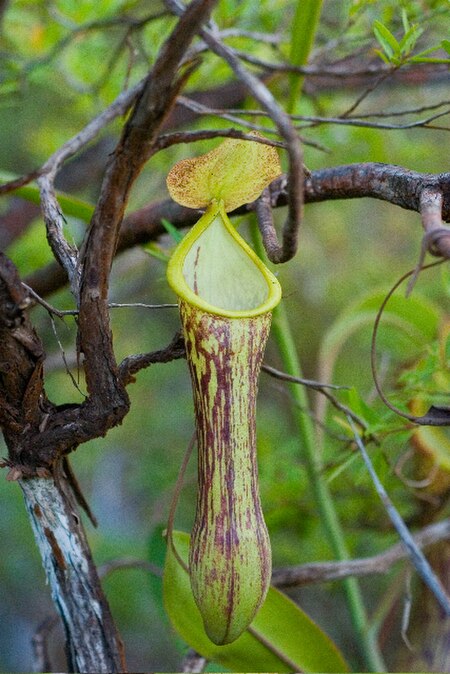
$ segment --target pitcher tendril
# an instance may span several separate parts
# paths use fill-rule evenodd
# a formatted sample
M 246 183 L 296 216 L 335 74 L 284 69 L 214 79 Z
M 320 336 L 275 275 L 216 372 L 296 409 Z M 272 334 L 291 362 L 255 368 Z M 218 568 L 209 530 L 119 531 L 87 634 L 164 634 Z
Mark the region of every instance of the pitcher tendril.
M 260 143 L 227 139 L 218 148 L 200 157 L 181 161 L 170 171 L 167 182 L 172 199 L 186 206 L 206 209 L 205 213 L 177 247 L 168 265 L 168 281 L 178 298 L 194 397 L 198 454 L 198 493 L 196 514 L 190 543 L 189 570 L 192 591 L 202 617 L 207 635 L 216 644 L 231 643 L 246 629 L 265 599 L 271 576 L 271 549 L 259 496 L 255 420 L 258 378 L 271 323 L 271 313 L 282 297 L 279 282 L 237 232 L 227 216 L 227 212 L 256 199 L 262 191 L 281 171 L 276 149 Z

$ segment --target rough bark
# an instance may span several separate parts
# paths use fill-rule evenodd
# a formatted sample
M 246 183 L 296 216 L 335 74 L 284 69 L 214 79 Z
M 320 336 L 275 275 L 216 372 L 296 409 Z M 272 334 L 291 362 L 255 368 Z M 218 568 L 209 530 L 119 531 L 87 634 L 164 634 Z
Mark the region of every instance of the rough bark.
M 109 606 L 103 593 L 74 499 L 60 464 L 57 465 L 51 478 L 33 478 L 20 481 L 26 505 L 54 602 L 62 621 L 66 637 L 66 652 L 69 672 L 121 672 L 126 671 L 123 645 L 114 624 Z

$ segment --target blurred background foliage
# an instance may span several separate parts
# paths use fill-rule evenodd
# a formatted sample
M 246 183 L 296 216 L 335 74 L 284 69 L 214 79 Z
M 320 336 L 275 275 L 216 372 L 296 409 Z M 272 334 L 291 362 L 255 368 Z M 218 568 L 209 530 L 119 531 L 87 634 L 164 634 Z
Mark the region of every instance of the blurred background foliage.
M 446 513 L 450 460 L 450 438 L 443 430 L 431 437 L 413 432 L 384 408 L 375 395 L 370 372 L 370 336 L 375 313 L 389 287 L 417 261 L 421 240 L 420 216 L 378 201 L 356 200 L 307 205 L 299 252 L 294 260 L 276 271 L 283 286 L 285 303 L 306 376 L 353 387 L 339 397 L 363 416 L 378 442 L 370 444 L 371 458 L 394 501 L 409 524 L 418 526 Z M 12 0 L 4 2 L 0 40 L 0 170 L 20 175 L 37 166 L 117 96 L 146 73 L 174 22 L 161 3 L 138 0 Z M 100 526 L 86 525 L 97 564 L 127 556 L 163 565 L 164 545 L 161 536 L 180 462 L 193 431 L 193 409 L 186 362 L 178 361 L 141 372 L 129 390 L 133 407 L 122 426 L 78 449 L 71 462 Z M 262 499 L 273 546 L 274 566 L 331 559 L 330 548 L 320 526 L 305 473 L 288 388 L 265 373 L 261 374 L 258 419 L 259 455 Z M 385 387 L 398 405 L 448 401 L 449 380 L 448 311 L 450 280 L 448 269 L 442 266 L 422 274 L 410 301 L 399 290 L 379 334 L 379 364 Z M 18 486 L 0 481 L 0 537 L 3 553 L 0 559 L 0 671 L 26 671 L 32 667 L 31 637 L 53 609 Z M 418 22 L 424 30 L 418 41 L 418 51 L 439 45 L 447 37 L 450 14 L 448 1 L 325 0 L 312 63 L 379 64 L 372 24 L 378 20 L 399 38 L 402 34 L 402 8 L 411 23 Z M 377 129 L 328 124 L 304 124 L 301 133 L 317 147 L 305 145 L 305 164 L 312 169 L 354 162 L 379 161 L 429 173 L 448 172 L 448 116 L 433 125 L 444 128 Z M 323 479 L 329 482 L 353 557 L 378 553 L 397 540 L 353 446 L 342 418 L 311 395 L 311 403 L 320 419 L 318 446 L 324 457 Z M 130 671 L 177 671 L 186 648 L 171 629 L 161 607 L 161 579 L 139 568 L 119 571 L 105 577 L 105 590 L 125 641 Z M 214 15 L 221 29 L 230 29 L 229 44 L 257 58 L 280 62 L 289 55 L 295 0 L 220 0 Z M 422 671 L 419 636 L 412 656 L 401 639 L 402 597 L 406 588 L 404 566 L 396 566 L 391 573 L 361 583 L 374 630 L 378 631 L 389 671 L 405 666 Z M 47 392 L 56 404 L 82 400 L 84 384 L 75 362 L 75 319 L 53 320 L 38 306 L 32 317 L 47 352 Z M 111 302 L 174 302 L 166 282 L 164 262 L 139 246 L 117 257 L 112 273 Z M 167 345 L 180 324 L 175 309 L 122 308 L 112 312 L 117 358 Z M 422 76 L 386 81 L 368 94 L 357 109 L 360 114 L 416 109 L 444 101 L 448 93 L 448 71 L 435 78 Z M 361 668 L 338 582 L 290 592 L 306 611 L 335 639 L 354 668 Z M 94 204 L 108 152 L 114 147 L 123 119 L 108 126 L 97 143 L 63 170 L 59 184 L 67 192 Z M 166 196 L 165 175 L 176 160 L 212 148 L 218 141 L 171 147 L 152 158 L 134 188 L 128 212 Z M 349 109 L 365 87 L 307 80 L 299 114 L 337 117 Z M 30 224 L 20 237 L 12 237 L 5 249 L 25 276 L 52 260 L 39 214 L 26 212 Z M 212 88 L 232 80 L 227 66 L 205 53 L 202 64 L 189 81 L 189 90 Z M 178 510 L 176 527 L 189 531 L 195 506 L 195 461 L 191 461 Z M 20 205 L 16 195 L 0 200 L 1 238 Z M 271 78 L 270 88 L 281 103 L 289 98 L 289 78 L 279 73 Z M 213 115 L 190 123 L 189 128 L 228 128 L 231 123 Z M 55 665 L 64 670 L 62 637 L 56 628 L 50 640 Z M 67 216 L 68 235 L 79 243 L 86 225 L 83 221 Z M 441 466 L 440 481 L 417 488 L 415 481 L 429 474 L 429 463 Z M 67 289 L 49 298 L 57 308 L 74 308 Z M 275 44 L 246 36 L 245 30 L 277 37 Z M 280 365 L 273 342 L 265 354 L 267 364 Z M 167 253 L 175 245 L 168 234 L 157 243 Z M 418 119 L 417 113 L 400 117 L 403 123 Z M 420 601 L 420 585 L 414 584 L 415 605 Z M 245 234 L 250 223 L 244 218 L 238 224 Z M 73 377 L 64 369 L 63 349 Z M 284 212 L 275 215 L 281 225 Z M 242 100 L 242 108 L 255 106 Z

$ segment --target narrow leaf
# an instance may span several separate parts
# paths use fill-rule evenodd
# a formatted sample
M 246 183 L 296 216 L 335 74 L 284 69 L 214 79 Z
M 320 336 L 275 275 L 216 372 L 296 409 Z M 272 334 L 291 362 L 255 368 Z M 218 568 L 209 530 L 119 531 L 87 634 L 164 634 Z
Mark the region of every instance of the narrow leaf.
M 405 34 L 409 31 L 410 27 L 410 24 L 408 19 L 407 12 L 405 8 L 402 8 L 401 13 L 402 22 L 403 28 Z
M 166 219 L 162 217 L 161 222 L 167 232 L 177 244 L 178 243 L 183 239 L 183 234 L 170 222 Z
M 398 42 L 392 33 L 388 29 L 388 28 L 378 21 L 374 22 L 373 30 L 376 38 L 388 57 L 391 59 L 395 55 L 399 56 L 400 52 L 400 46 Z
M 399 44 L 401 53 L 405 56 L 409 54 L 415 46 L 418 39 L 424 30 L 417 25 L 413 25 L 407 33 L 403 37 Z
M 72 216 L 89 223 L 94 211 L 94 207 L 90 204 L 68 194 L 57 192 L 57 198 L 63 212 L 66 216 Z M 10 193 L 36 204 L 40 204 L 40 195 L 39 188 L 33 184 L 29 184 L 16 189 Z M 0 171 L 0 182 L 7 182 L 17 177 L 16 175 L 4 171 Z
M 306 64 L 314 42 L 322 8 L 322 0 L 297 0 L 296 7 L 292 23 L 290 41 L 290 62 L 295 66 L 302 66 Z M 288 111 L 292 113 L 299 101 L 304 80 L 304 76 L 296 74 L 291 74 L 289 80 L 290 95 L 288 107 Z
M 233 643 L 223 646 L 218 646 L 212 643 L 205 634 L 201 617 L 193 597 L 187 571 L 181 566 L 169 543 L 167 552 L 163 584 L 165 606 L 173 626 L 188 644 L 203 656 L 235 672 L 290 672 L 294 671 L 313 672 L 348 672 L 348 666 L 335 645 L 309 617 L 283 594 L 273 588 L 270 589 L 265 602 L 247 631 Z M 173 532 L 173 540 L 178 554 L 187 564 L 189 545 L 189 535 L 182 532 Z
M 442 49 L 444 49 L 450 56 L 450 40 L 443 39 L 440 45 Z
M 448 64 L 450 63 L 450 59 L 446 58 L 423 57 L 417 56 L 416 57 L 412 57 L 407 61 L 410 63 L 423 63 L 444 64 Z

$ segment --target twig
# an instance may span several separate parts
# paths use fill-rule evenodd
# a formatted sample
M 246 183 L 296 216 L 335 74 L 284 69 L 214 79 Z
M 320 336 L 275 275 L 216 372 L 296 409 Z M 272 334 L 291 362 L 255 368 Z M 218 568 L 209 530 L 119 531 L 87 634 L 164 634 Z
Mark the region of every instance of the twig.
M 404 603 L 401 626 L 401 635 L 404 642 L 409 650 L 413 650 L 412 646 L 409 640 L 407 633 L 409 625 L 413 598 L 411 590 L 411 573 L 408 573 L 406 580 L 406 590 L 404 598 Z
M 278 141 L 273 141 L 263 137 L 259 137 L 233 128 L 228 129 L 203 129 L 195 131 L 174 132 L 161 135 L 158 139 L 156 144 L 159 151 L 175 144 L 196 142 L 206 140 L 223 137 L 228 138 L 234 138 L 259 142 L 274 147 L 285 148 L 285 144 Z M 250 128 L 256 128 L 252 124 Z
M 173 533 L 176 511 L 183 484 L 185 473 L 196 442 L 196 432 L 194 431 L 186 450 L 180 467 L 171 501 L 167 523 L 167 543 L 171 548 L 174 555 L 179 565 L 189 574 L 189 570 L 187 565 L 178 552 L 174 543 L 173 537 Z
M 170 344 L 163 349 L 157 351 L 129 356 L 122 361 L 119 367 L 119 376 L 124 385 L 134 382 L 134 375 L 142 369 L 156 363 L 167 363 L 177 359 L 186 358 L 185 345 L 184 340 L 180 333 L 176 333 Z
M 272 576 L 272 584 L 278 587 L 290 587 L 339 580 L 352 576 L 362 576 L 385 573 L 397 562 L 409 558 L 409 553 L 403 544 L 399 543 L 380 554 L 370 557 L 339 562 L 321 562 L 289 567 L 279 567 L 274 570 Z M 450 539 L 450 518 L 441 522 L 427 526 L 413 537 L 416 546 L 420 548 L 429 546 L 441 541 Z
M 417 572 L 433 594 L 447 617 L 450 617 L 450 600 L 442 584 L 435 574 L 429 563 L 421 551 L 416 544 L 411 534 L 387 493 L 377 475 L 362 440 L 355 427 L 353 421 L 350 416 L 347 416 L 356 443 L 376 490 L 391 521 L 398 533 L 412 563 Z
M 340 390 L 347 389 L 350 387 L 322 383 L 289 375 L 264 364 L 261 369 L 269 374 L 278 379 L 306 386 L 311 389 L 316 390 L 326 397 L 335 408 L 347 415 L 351 416 L 354 421 L 363 429 L 367 428 L 366 422 L 349 408 L 349 407 L 337 400 L 335 396 L 330 393 L 328 389 L 335 389 Z
M 66 316 L 77 316 L 79 312 L 78 310 L 60 310 L 50 304 L 45 300 L 28 285 L 22 281 L 22 285 L 36 301 L 36 302 L 42 306 L 48 311 L 50 315 L 55 315 L 60 318 L 64 318 Z M 170 308 L 176 308 L 179 306 L 175 303 L 150 304 L 138 302 L 134 303 L 115 303 L 113 302 L 108 304 L 108 307 L 113 309 L 118 308 L 141 308 L 155 310 Z
M 389 291 L 381 304 L 374 321 L 372 334 L 370 356 L 373 381 L 378 394 L 385 405 L 396 414 L 410 421 L 420 425 L 439 426 L 450 426 L 450 410 L 447 408 L 440 408 L 432 406 L 427 413 L 419 417 L 402 410 L 389 401 L 383 390 L 378 374 L 376 358 L 377 356 L 376 349 L 379 326 L 386 306 L 391 297 L 404 280 L 415 275 L 417 268 L 404 274 L 400 278 Z M 430 269 L 442 263 L 445 260 L 440 260 L 436 262 L 423 266 L 420 259 L 418 268 L 422 271 Z
M 138 302 L 133 303 L 109 303 L 108 306 L 110 308 L 142 308 L 146 309 L 155 310 L 171 308 L 177 308 L 179 304 L 173 303 L 150 304 Z
M 243 119 L 239 116 L 232 114 L 228 111 L 223 109 L 212 108 L 203 104 L 183 96 L 179 96 L 177 102 L 198 115 L 209 116 L 218 116 L 225 120 L 235 123 L 252 130 L 267 134 L 278 134 L 278 130 L 274 128 L 253 123 Z M 270 118 L 270 115 L 266 113 L 266 116 Z
M 420 197 L 420 211 L 422 223 L 427 238 L 426 242 L 428 250 L 431 254 L 441 256 L 450 260 L 450 228 L 443 227 L 442 215 L 444 200 L 443 194 L 440 190 L 426 187 L 422 191 Z
M 370 118 L 380 118 L 396 117 L 410 115 L 420 114 L 424 112 L 437 109 L 444 106 L 450 106 L 450 100 L 443 100 L 437 103 L 399 110 L 383 111 L 370 112 L 363 114 L 359 113 L 355 116 L 359 119 Z
M 386 65 L 379 66 L 375 65 L 357 69 L 344 69 L 338 64 L 331 63 L 323 66 L 319 65 L 307 65 L 299 66 L 288 63 L 275 63 L 262 59 L 243 51 L 235 49 L 234 52 L 240 59 L 269 71 L 273 71 L 279 73 L 296 73 L 307 76 L 318 77 L 333 77 L 345 79 L 357 76 L 370 76 L 384 74 L 386 73 Z
M 22 285 L 33 298 L 36 302 L 42 306 L 48 311 L 50 315 L 55 315 L 61 318 L 67 315 L 77 315 L 79 310 L 60 310 L 56 308 L 41 297 L 33 288 L 26 284 L 27 283 L 22 282 Z
M 54 256 L 65 270 L 67 274 L 74 296 L 78 299 L 78 294 L 79 276 L 77 272 L 77 262 L 78 258 L 77 251 L 72 245 L 68 243 L 65 237 L 63 229 L 65 224 L 65 220 L 57 199 L 53 183 L 53 176 L 44 174 L 37 179 L 40 192 L 42 213 L 47 229 L 47 237 Z
M 20 176 L 0 185 L 0 195 L 2 195 L 15 190 L 31 182 L 40 176 L 43 169 L 39 168 L 32 171 L 24 175 Z
M 341 117 L 344 118 L 351 114 L 367 97 L 371 93 L 382 83 L 398 69 L 396 68 L 391 68 L 384 72 L 371 83 L 354 102 L 344 113 L 342 113 Z
M 158 577 L 162 577 L 163 573 L 161 568 L 154 564 L 145 560 L 128 557 L 114 559 L 104 563 L 97 567 L 98 574 L 101 579 L 103 579 L 108 575 L 118 570 L 135 569 L 140 569 Z
M 312 389 L 321 391 L 322 389 L 347 390 L 351 387 L 339 385 L 324 383 L 313 380 L 292 376 L 266 364 L 263 364 L 261 369 L 274 377 L 281 380 L 300 384 Z
M 271 118 L 268 112 L 249 111 L 241 110 L 240 111 L 209 107 L 185 96 L 179 96 L 176 103 L 199 115 L 220 117 L 220 118 L 261 133 L 280 136 L 280 132 L 275 128 L 260 125 L 244 120 L 243 117 L 248 116 L 261 116 Z M 322 144 L 297 134 L 298 139 L 304 144 L 324 152 L 329 150 Z M 269 144 L 272 142 L 262 137 L 258 142 Z M 276 146 L 286 149 L 286 143 L 278 142 Z M 216 129 L 216 135 L 219 136 L 222 130 Z M 201 134 L 203 131 L 189 132 L 193 134 L 197 133 Z M 233 133 L 239 133 L 235 129 Z M 202 140 L 201 135 L 198 140 Z
M 52 330 L 60 351 L 60 355 L 64 364 L 66 373 L 69 377 L 74 387 L 81 395 L 86 400 L 86 394 L 82 391 L 70 369 L 69 366 L 64 348 L 60 339 L 56 328 L 55 321 L 51 313 L 50 314 L 50 319 Z
M 437 119 L 450 114 L 450 110 L 446 110 L 435 114 L 425 119 L 401 124 L 397 124 L 365 121 L 360 118 L 354 117 L 350 118 L 342 117 L 332 117 L 312 116 L 298 115 L 292 116 L 292 119 L 306 122 L 310 122 L 312 126 L 317 126 L 321 124 L 330 124 L 350 126 L 386 130 L 401 130 L 424 127 L 426 128 L 433 121 Z M 299 125 L 299 128 L 304 128 L 305 125 Z

